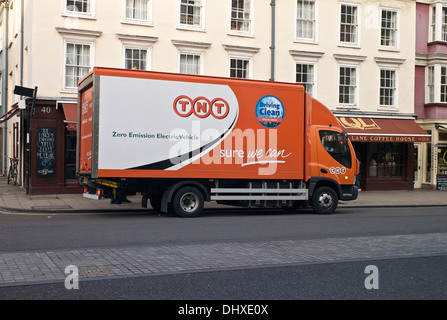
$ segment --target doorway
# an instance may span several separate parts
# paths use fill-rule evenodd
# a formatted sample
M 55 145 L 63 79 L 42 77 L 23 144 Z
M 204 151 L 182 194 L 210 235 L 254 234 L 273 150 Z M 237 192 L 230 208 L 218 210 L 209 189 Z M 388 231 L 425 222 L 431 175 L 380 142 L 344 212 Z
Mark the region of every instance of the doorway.
M 414 188 L 421 188 L 422 186 L 422 178 L 421 174 L 422 160 L 421 144 L 414 144 L 414 149 L 413 153 L 414 155 L 413 160 L 414 158 L 413 174 Z

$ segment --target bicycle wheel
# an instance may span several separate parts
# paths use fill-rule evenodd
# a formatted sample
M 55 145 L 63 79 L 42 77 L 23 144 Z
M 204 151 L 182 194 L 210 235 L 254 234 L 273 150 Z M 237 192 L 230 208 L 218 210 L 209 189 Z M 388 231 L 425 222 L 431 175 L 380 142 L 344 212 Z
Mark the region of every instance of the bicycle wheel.
M 12 182 L 14 186 L 17 184 L 17 178 L 18 176 L 17 167 L 14 166 L 12 172 L 13 170 L 12 178 Z
M 12 183 L 12 168 L 10 167 L 8 171 L 7 182 L 9 185 L 11 181 Z

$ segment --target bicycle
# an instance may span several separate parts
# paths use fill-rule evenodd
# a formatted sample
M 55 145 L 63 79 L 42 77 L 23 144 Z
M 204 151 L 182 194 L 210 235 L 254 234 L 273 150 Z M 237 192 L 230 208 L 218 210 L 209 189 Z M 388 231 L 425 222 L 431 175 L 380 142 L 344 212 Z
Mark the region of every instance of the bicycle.
M 18 158 L 7 157 L 10 159 L 10 164 L 8 174 L 7 182 L 9 185 L 12 181 L 12 185 L 13 183 L 14 187 L 17 183 L 18 171 Z

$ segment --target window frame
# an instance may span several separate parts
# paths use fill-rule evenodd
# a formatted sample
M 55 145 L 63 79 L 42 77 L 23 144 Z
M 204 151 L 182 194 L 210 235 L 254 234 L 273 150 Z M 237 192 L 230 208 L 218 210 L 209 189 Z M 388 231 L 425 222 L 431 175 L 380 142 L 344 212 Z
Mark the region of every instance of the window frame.
M 397 111 L 399 108 L 399 83 L 398 68 L 396 67 L 380 67 L 379 70 L 379 104 L 378 110 L 392 110 Z M 393 104 L 382 104 L 381 93 L 382 89 L 390 89 L 389 87 L 382 87 L 382 71 L 386 71 L 393 72 L 394 74 L 394 87 L 392 88 L 393 95 L 392 100 L 393 98 Z
M 354 3 L 344 2 L 340 2 L 339 5 L 339 15 L 338 20 L 339 18 L 338 29 L 338 36 L 339 46 L 346 47 L 351 47 L 360 48 L 361 42 L 361 25 L 360 4 Z M 355 16 L 356 20 L 355 27 L 356 33 L 355 31 L 356 40 L 355 42 L 349 41 L 342 41 L 342 7 L 344 6 L 348 6 L 354 8 L 355 8 L 356 14 Z
M 191 1 L 200 1 L 200 15 L 199 19 L 200 23 L 198 25 L 181 23 L 182 11 L 182 0 L 178 0 L 178 10 L 177 29 L 183 30 L 196 31 L 200 31 L 205 32 L 206 30 L 205 25 L 206 19 L 205 21 L 206 13 L 206 0 L 188 0 Z
M 63 28 L 56 28 L 56 29 L 62 37 L 62 53 L 61 66 L 62 70 L 61 75 L 62 75 L 61 82 L 61 93 L 77 93 L 77 87 L 67 87 L 65 79 L 66 79 L 66 69 L 67 47 L 67 43 L 81 44 L 90 45 L 89 69 L 91 70 L 95 63 L 96 39 L 103 33 L 99 31 L 85 30 L 78 30 Z
M 147 14 L 147 18 L 145 19 L 139 19 L 127 17 L 127 1 L 129 0 L 123 0 L 123 12 L 122 23 L 138 25 L 151 26 L 153 25 L 153 1 L 151 0 L 145 0 L 147 4 L 146 6 Z
M 260 48 L 252 47 L 246 47 L 230 45 L 223 44 L 223 46 L 227 52 L 228 56 L 228 71 L 227 76 L 231 78 L 231 60 L 233 59 L 244 60 L 248 61 L 247 78 L 245 79 L 253 79 L 254 73 L 254 57 L 257 52 L 259 52 Z
M 89 6 L 90 8 L 89 12 L 82 12 L 69 10 L 68 1 L 71 1 L 69 0 L 62 0 L 63 2 L 63 16 L 91 19 L 96 19 L 96 0 L 84 0 L 89 2 Z
M 432 66 L 428 66 L 426 69 L 426 78 L 427 88 L 426 103 L 433 103 L 436 101 L 435 96 L 436 98 L 436 93 L 435 95 L 436 89 L 435 67 L 433 64 Z
M 400 47 L 400 10 L 396 8 L 385 7 L 381 7 L 380 14 L 380 25 L 381 25 L 380 29 L 379 48 L 380 50 L 399 51 Z M 382 17 L 384 11 L 390 12 L 395 14 L 395 28 L 394 32 L 395 38 L 395 44 L 393 45 L 386 45 L 382 44 L 382 34 L 383 30 Z
M 143 36 L 135 36 L 120 34 L 115 34 L 122 43 L 122 67 L 126 69 L 126 49 L 132 49 L 145 50 L 147 51 L 146 60 L 146 69 L 143 69 L 148 71 L 152 69 L 152 49 L 153 45 L 158 39 L 157 37 Z
M 425 83 L 426 83 L 425 87 L 426 91 L 425 98 L 425 104 L 438 104 L 447 105 L 447 63 L 438 63 L 429 65 L 425 69 Z M 445 79 L 446 83 L 442 85 L 442 71 L 443 67 L 445 70 Z M 433 83 L 431 82 L 430 77 L 430 69 L 433 70 Z M 430 92 L 430 85 L 433 90 L 433 99 L 431 99 Z M 444 97 L 444 102 L 441 95 L 443 95 L 442 90 L 443 86 L 445 90 Z
M 191 41 L 177 40 L 171 40 L 172 44 L 177 47 L 177 71 L 179 74 L 181 69 L 180 66 L 181 54 L 196 55 L 200 56 L 200 60 L 199 67 L 200 69 L 198 74 L 203 76 L 204 72 L 205 60 L 204 62 L 205 50 L 211 46 L 211 43 L 195 42 Z
M 429 26 L 428 30 L 429 34 L 428 36 L 429 42 L 447 42 L 447 4 L 445 3 L 438 2 L 430 6 L 429 22 Z M 445 19 L 443 19 L 443 15 L 445 12 Z
M 318 61 L 324 54 L 324 52 L 314 52 L 302 51 L 290 50 L 289 52 L 292 56 L 294 60 L 293 77 L 292 82 L 296 83 L 296 64 L 302 64 L 313 65 L 314 72 L 313 77 L 313 84 L 311 97 L 317 98 L 318 92 Z
M 317 43 L 318 41 L 318 7 L 319 1 L 317 0 L 296 0 L 295 3 L 295 42 L 312 43 Z M 298 1 L 306 1 L 313 2 L 314 7 L 313 28 L 313 36 L 310 38 L 302 37 L 298 35 L 298 21 L 299 19 L 298 14 L 298 10 L 299 6 Z
M 245 57 L 230 56 L 229 59 L 229 77 L 233 79 L 250 79 L 250 65 L 251 67 L 250 59 Z M 235 67 L 237 68 L 232 68 L 232 63 L 234 60 L 236 63 L 240 61 L 242 62 L 247 64 L 241 68 Z M 240 70 L 242 70 L 242 72 L 245 72 L 245 77 L 232 76 L 232 73 L 233 69 L 236 73 Z
M 295 82 L 303 85 L 306 92 L 310 95 L 315 98 L 316 90 L 316 63 L 312 62 L 300 61 L 295 61 L 295 73 L 296 77 L 295 78 Z M 298 71 L 296 70 L 298 66 L 298 65 L 310 67 L 312 68 L 311 80 L 310 87 L 311 91 L 307 91 L 306 88 L 307 83 L 305 84 L 302 82 L 298 82 L 296 78 L 297 78 Z
M 143 47 L 131 46 L 123 46 L 123 64 L 124 62 L 123 68 L 129 70 L 138 70 L 145 71 L 149 70 L 148 62 L 150 53 L 148 49 Z M 142 51 L 145 51 L 146 57 L 145 55 L 144 64 L 145 68 L 141 68 L 141 66 L 137 69 L 131 69 L 127 68 L 127 63 L 128 61 L 127 56 L 127 52 L 128 50 L 132 50 L 132 56 L 133 56 L 133 49 L 134 50 Z M 141 56 L 140 56 L 138 60 L 142 62 Z M 135 61 L 132 57 L 131 62 Z
M 183 50 L 179 50 L 178 55 L 178 73 L 188 75 L 203 75 L 203 54 L 200 52 L 187 51 Z M 198 73 L 194 73 L 182 72 L 182 56 L 188 56 L 197 57 L 198 59 L 198 66 L 197 64 L 198 69 Z
M 254 4 L 255 0 L 248 0 L 250 1 L 249 8 L 249 18 L 250 26 L 248 31 L 240 30 L 236 30 L 232 29 L 233 16 L 232 18 L 233 11 L 232 0 L 228 0 L 229 6 L 229 29 L 228 34 L 230 35 L 243 36 L 253 37 L 254 35 L 254 8 L 255 8 Z M 246 0 L 241 0 L 239 1 L 244 1 L 244 9 L 245 7 L 245 1 L 248 1 Z
M 359 66 L 356 64 L 343 63 L 339 63 L 338 66 L 338 91 L 337 89 L 338 95 L 337 99 L 338 107 L 340 108 L 347 109 L 358 108 L 359 102 Z M 341 84 L 340 80 L 341 74 L 341 68 L 347 68 L 354 69 L 355 71 L 355 76 L 354 93 L 353 97 L 355 101 L 347 103 L 343 102 L 340 102 L 340 94 Z
M 75 45 L 89 46 L 89 65 L 88 67 L 89 69 L 86 74 L 91 70 L 94 65 L 94 61 L 92 61 L 94 56 L 94 41 L 86 39 L 69 39 L 65 38 L 64 40 L 64 44 L 63 67 L 63 79 L 62 77 L 63 84 L 62 89 L 63 87 L 63 91 L 70 92 L 76 92 L 78 88 L 77 86 L 73 86 L 73 87 L 67 85 L 66 79 L 67 75 L 66 71 L 67 65 L 66 61 L 67 59 L 67 53 L 68 45 L 71 44 Z M 79 68 L 79 65 L 75 66 Z M 85 67 L 87 66 L 82 66 Z

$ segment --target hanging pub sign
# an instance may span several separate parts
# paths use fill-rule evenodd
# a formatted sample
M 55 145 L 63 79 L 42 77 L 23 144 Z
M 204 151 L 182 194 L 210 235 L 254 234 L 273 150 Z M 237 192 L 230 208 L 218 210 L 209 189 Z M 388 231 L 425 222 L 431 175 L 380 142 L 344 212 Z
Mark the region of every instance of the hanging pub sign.
M 55 179 L 56 158 L 55 160 L 56 127 L 37 127 L 36 138 L 36 179 Z

